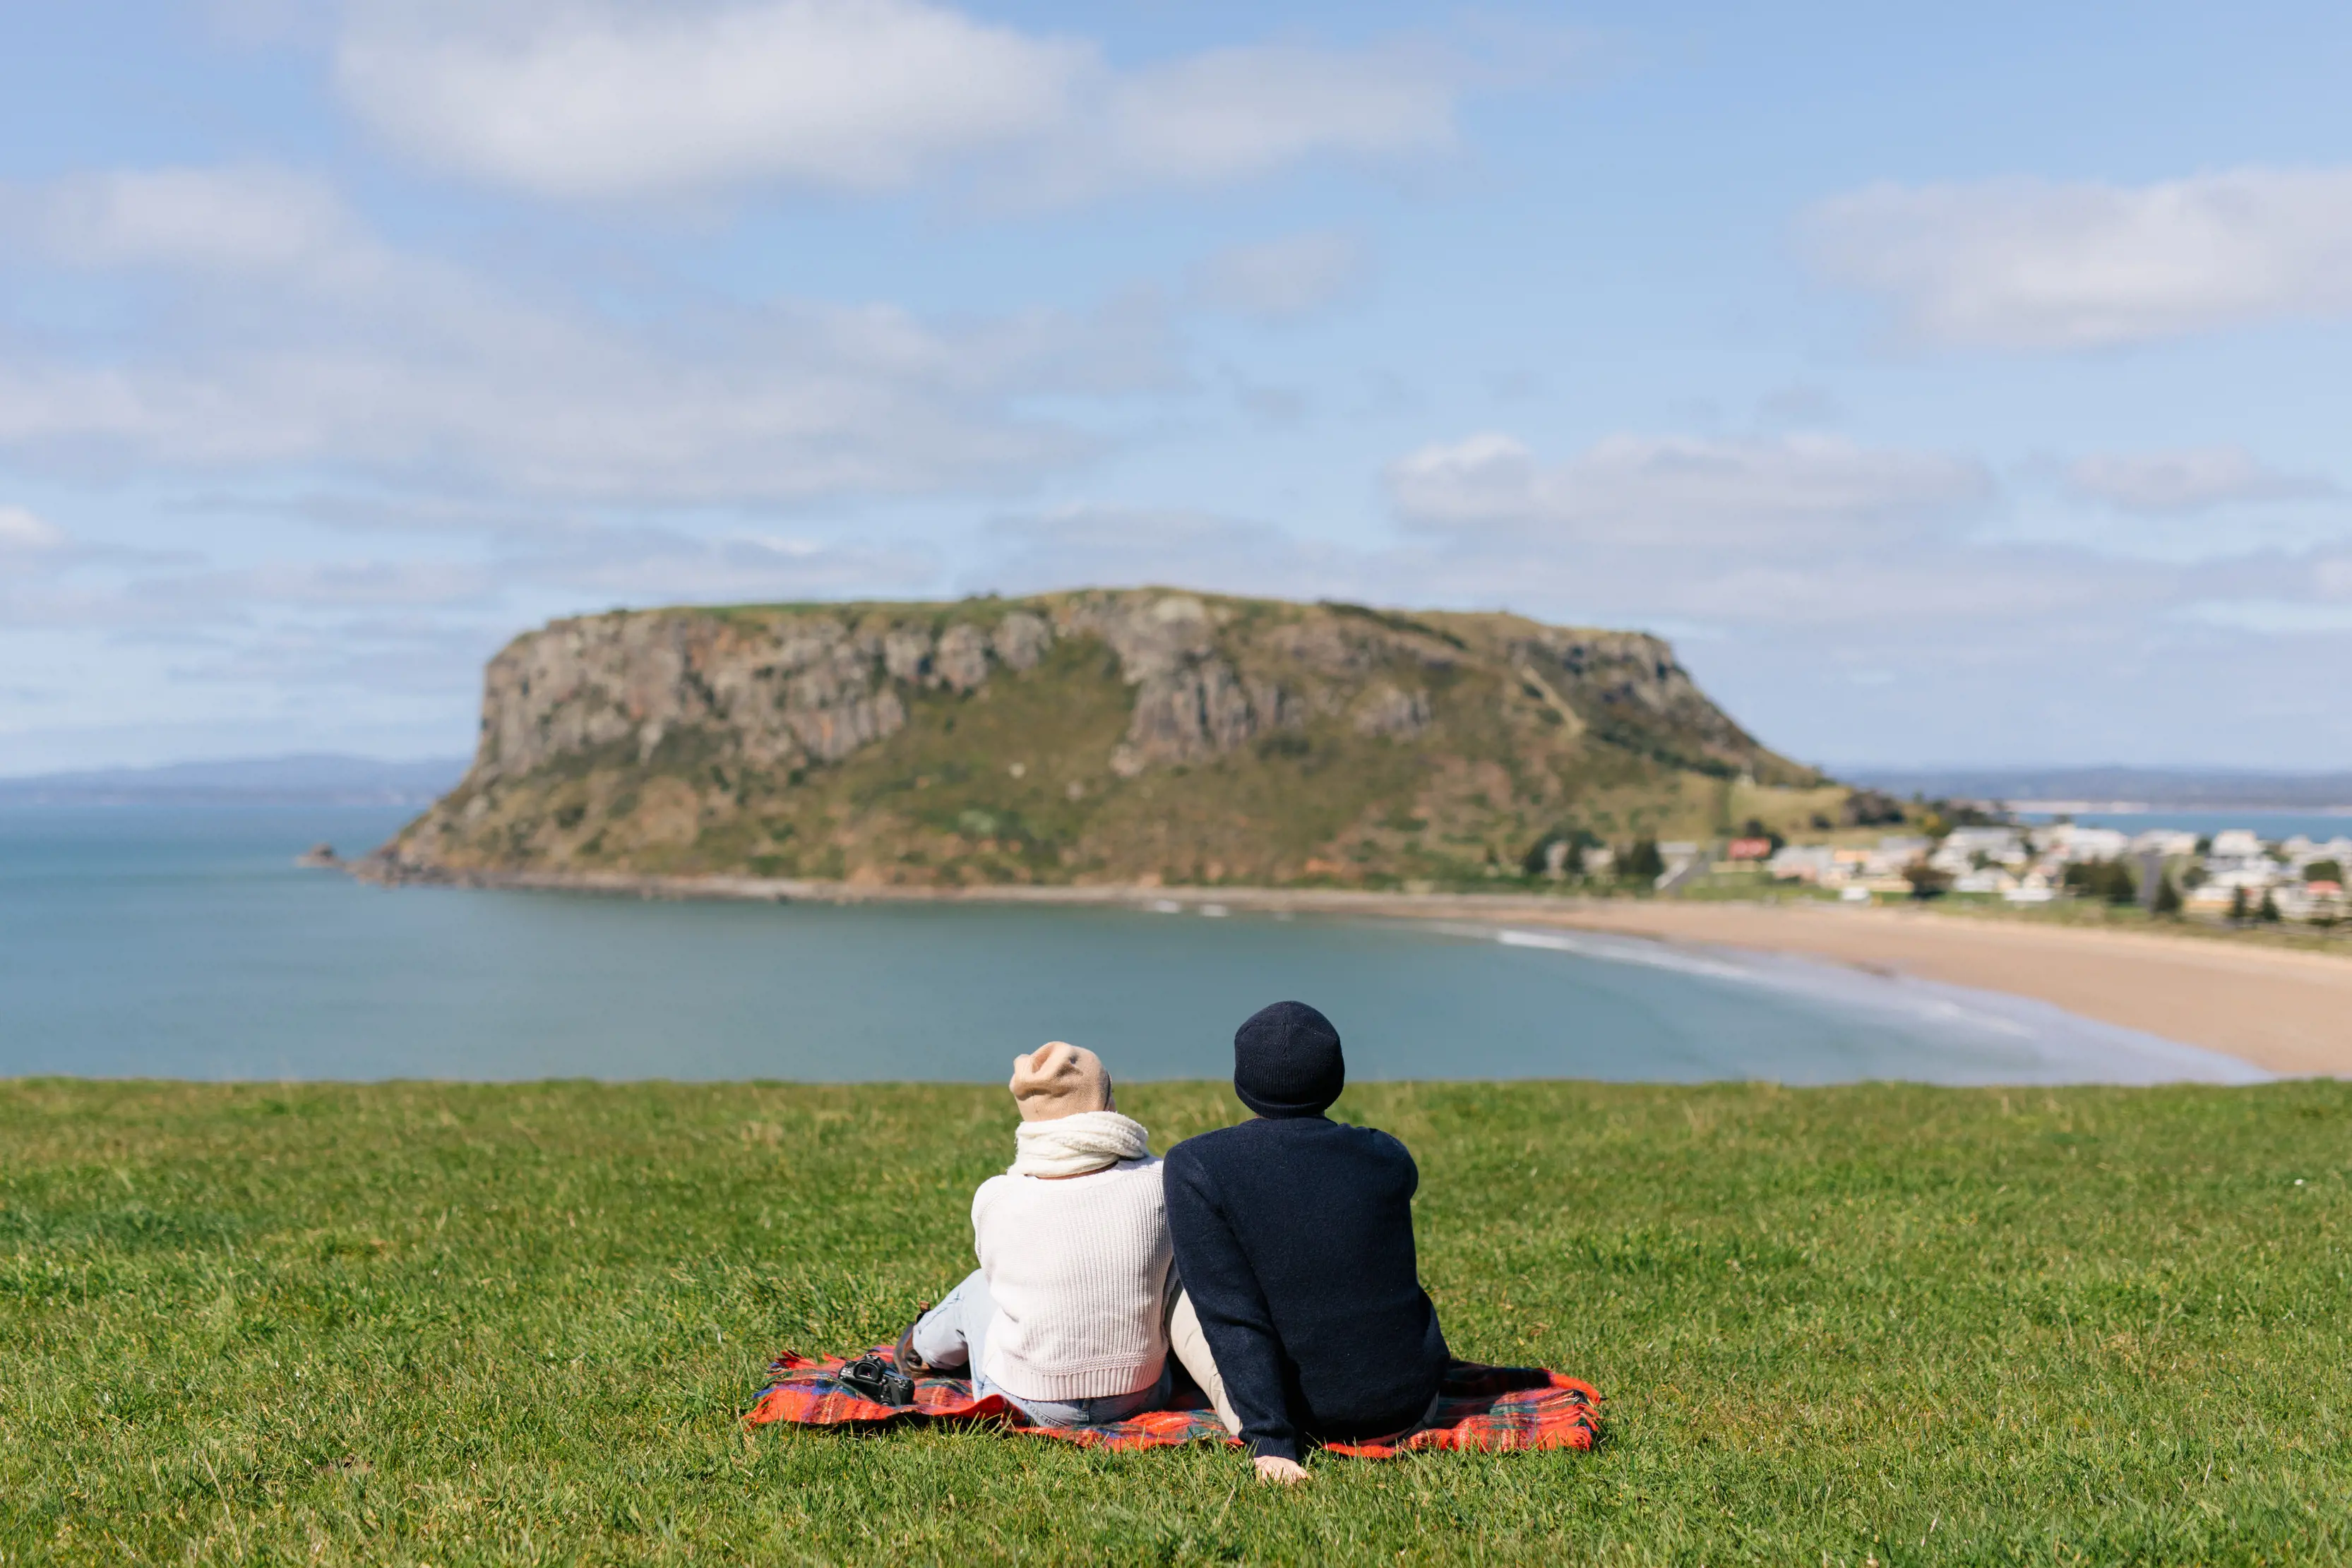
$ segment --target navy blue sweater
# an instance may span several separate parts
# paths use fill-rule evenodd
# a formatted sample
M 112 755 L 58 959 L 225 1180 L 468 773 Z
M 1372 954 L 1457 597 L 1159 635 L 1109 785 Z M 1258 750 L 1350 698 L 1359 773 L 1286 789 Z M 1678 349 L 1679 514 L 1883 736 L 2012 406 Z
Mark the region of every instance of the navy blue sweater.
M 1448 1354 L 1434 1310 L 1418 1281 L 1410 1203 L 1419 1177 L 1405 1146 L 1386 1133 L 1335 1123 L 1320 1115 L 1255 1120 L 1181 1142 L 1165 1157 L 1164 1187 L 1177 1266 L 1247 1440 L 1256 1455 L 1297 1458 L 1302 1436 L 1337 1440 L 1392 1433 L 1419 1420 L 1434 1396 Z

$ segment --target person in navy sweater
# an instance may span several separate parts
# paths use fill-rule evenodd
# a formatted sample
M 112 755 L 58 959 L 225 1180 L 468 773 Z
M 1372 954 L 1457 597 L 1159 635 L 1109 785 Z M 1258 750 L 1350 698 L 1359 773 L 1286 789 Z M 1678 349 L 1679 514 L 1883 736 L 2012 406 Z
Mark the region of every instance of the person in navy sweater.
M 1299 1480 L 1302 1439 L 1361 1440 L 1408 1432 L 1429 1417 L 1449 1355 L 1434 1309 L 1418 1279 L 1411 1208 L 1419 1172 L 1405 1146 L 1389 1134 L 1333 1122 L 1324 1114 L 1346 1082 L 1339 1033 L 1317 1009 L 1288 1000 L 1256 1012 L 1235 1033 L 1234 1091 L 1256 1119 L 1180 1142 L 1166 1155 L 1162 1177 L 1176 1266 L 1223 1385 L 1221 1391 L 1265 1479 Z

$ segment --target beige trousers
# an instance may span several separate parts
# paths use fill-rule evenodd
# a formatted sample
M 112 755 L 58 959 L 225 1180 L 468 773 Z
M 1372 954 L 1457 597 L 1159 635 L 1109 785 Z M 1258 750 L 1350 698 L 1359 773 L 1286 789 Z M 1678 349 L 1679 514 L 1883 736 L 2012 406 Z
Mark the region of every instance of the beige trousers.
M 1171 1350 L 1199 1387 L 1208 1396 L 1222 1424 L 1237 1438 L 1241 1434 L 1241 1424 L 1227 1397 L 1223 1382 L 1188 1294 L 1179 1291 L 1167 1325 Z M 1391 1436 L 1388 1440 L 1401 1438 L 1427 1426 L 1433 1419 L 1444 1396 L 1442 1388 L 1418 1422 Z
M 1168 1325 L 1168 1336 L 1171 1351 L 1198 1386 L 1208 1396 L 1222 1424 L 1234 1436 L 1239 1437 L 1242 1426 L 1227 1397 L 1221 1377 L 1188 1294 L 1180 1291 L 1174 1302 Z

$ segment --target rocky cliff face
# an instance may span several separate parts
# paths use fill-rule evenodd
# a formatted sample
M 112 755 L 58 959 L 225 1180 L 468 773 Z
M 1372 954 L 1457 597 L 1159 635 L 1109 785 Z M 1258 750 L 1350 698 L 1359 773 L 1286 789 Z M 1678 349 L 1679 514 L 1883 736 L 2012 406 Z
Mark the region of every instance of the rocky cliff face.
M 1421 615 L 1137 590 L 961 603 L 619 612 L 558 622 L 516 640 L 488 665 L 478 759 L 465 781 L 383 852 L 387 871 L 601 869 L 846 877 L 856 881 L 1303 879 L 1357 882 L 1516 874 L 1528 839 L 1572 821 L 1603 836 L 1658 829 L 1725 810 L 1729 789 L 1795 796 L 1822 781 L 1760 747 L 1700 693 L 1663 642 L 1639 633 L 1565 630 L 1500 615 Z

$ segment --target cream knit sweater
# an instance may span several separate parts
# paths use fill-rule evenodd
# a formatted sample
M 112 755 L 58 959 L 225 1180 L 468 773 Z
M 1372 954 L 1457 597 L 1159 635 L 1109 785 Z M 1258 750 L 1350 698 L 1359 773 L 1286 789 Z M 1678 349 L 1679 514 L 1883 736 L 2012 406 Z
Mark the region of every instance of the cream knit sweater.
M 1158 1158 L 1127 1160 L 1091 1174 L 1058 1179 L 1005 1174 L 983 1182 L 971 1205 L 976 1250 L 996 1309 L 987 1336 L 984 1373 L 1015 1399 L 1073 1400 L 1129 1394 L 1150 1386 L 1159 1378 L 1167 1351 L 1166 1323 L 1171 1250 Z

